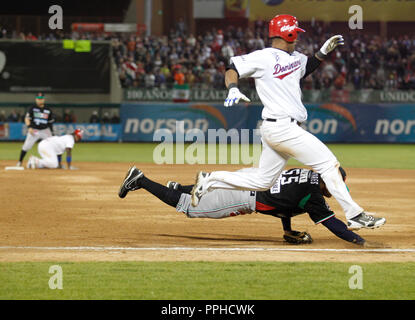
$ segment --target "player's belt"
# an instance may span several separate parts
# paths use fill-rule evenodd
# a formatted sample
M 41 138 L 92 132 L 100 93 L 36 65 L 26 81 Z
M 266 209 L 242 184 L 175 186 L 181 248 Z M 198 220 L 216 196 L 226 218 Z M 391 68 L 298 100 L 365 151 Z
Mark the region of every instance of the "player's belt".
M 275 119 L 267 118 L 263 120 L 271 122 L 276 122 L 279 120 Z M 297 121 L 295 119 L 291 118 L 291 122 L 296 122 L 297 124 Z

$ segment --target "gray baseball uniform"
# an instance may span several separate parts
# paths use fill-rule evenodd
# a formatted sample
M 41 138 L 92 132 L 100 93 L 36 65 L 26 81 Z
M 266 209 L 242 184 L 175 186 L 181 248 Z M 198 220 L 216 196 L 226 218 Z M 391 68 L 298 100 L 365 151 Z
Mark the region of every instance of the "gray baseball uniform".
M 33 129 L 32 135 L 28 132 L 22 148 L 22 150 L 26 152 L 29 151 L 38 140 L 43 140 L 53 135 L 51 128 L 54 121 L 54 117 L 50 108 L 46 106 L 42 108 L 36 105 L 30 108 L 26 114 L 26 118 L 30 120 L 30 125 L 29 127 Z
M 197 207 L 193 207 L 191 204 L 191 195 L 183 193 L 176 207 L 176 211 L 185 213 L 190 218 L 212 218 L 217 219 L 246 214 L 249 214 L 255 211 L 256 201 L 256 193 L 252 191 L 230 190 L 215 190 L 202 197 Z

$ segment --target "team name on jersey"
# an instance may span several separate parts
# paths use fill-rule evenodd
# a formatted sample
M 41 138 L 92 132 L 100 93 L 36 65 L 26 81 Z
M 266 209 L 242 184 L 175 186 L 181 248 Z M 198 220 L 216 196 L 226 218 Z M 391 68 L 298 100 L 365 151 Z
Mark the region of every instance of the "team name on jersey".
M 34 107 L 33 112 L 40 112 L 49 114 L 50 112 L 50 110 L 43 108 L 44 109 L 35 108 Z
M 319 176 L 316 172 L 312 172 L 310 179 L 310 183 L 313 184 L 319 184 Z
M 34 112 L 33 114 L 35 118 L 46 119 L 48 119 L 49 115 L 49 111 L 48 113 L 44 112 Z
M 293 62 L 286 65 L 282 65 L 278 63 L 274 66 L 274 72 L 273 74 L 274 78 L 277 78 L 282 80 L 284 78 L 290 74 L 297 70 L 301 67 L 301 61 L 299 60 L 297 60 Z

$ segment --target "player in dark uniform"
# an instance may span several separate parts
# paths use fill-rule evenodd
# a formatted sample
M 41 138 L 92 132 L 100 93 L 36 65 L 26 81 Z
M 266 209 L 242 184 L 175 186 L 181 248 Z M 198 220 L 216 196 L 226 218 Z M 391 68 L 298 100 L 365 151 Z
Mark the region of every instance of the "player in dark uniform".
M 324 198 L 331 196 L 319 174 L 311 170 L 297 168 L 284 171 L 271 189 L 267 191 L 217 190 L 212 191 L 204 203 L 199 203 L 197 207 L 191 207 L 190 193 L 193 186 L 183 186 L 176 182 L 168 182 L 167 188 L 145 177 L 142 171 L 133 166 L 128 172 L 120 188 L 119 195 L 123 199 L 128 192 L 143 188 L 151 193 L 167 204 L 176 208 L 178 212 L 183 212 L 189 217 L 222 218 L 255 212 L 270 215 L 281 218 L 284 231 L 284 239 L 289 242 L 296 243 L 311 243 L 312 239 L 308 233 L 295 231 L 291 229 L 291 218 L 299 214 L 308 213 L 311 219 L 317 224 L 321 223 L 339 238 L 358 245 L 371 246 L 375 243 L 369 243 L 364 239 L 347 228 L 346 224 L 336 218 L 334 213 L 329 207 Z M 345 181 L 347 173 L 340 167 L 340 173 Z
M 22 147 L 22 148 L 17 166 L 21 166 L 24 158 L 26 154 L 33 146 L 38 140 L 43 140 L 53 135 L 53 124 L 55 120 L 54 116 L 51 109 L 45 105 L 45 99 L 43 93 L 38 93 L 35 100 L 36 104 L 28 109 L 25 118 L 25 123 L 28 129 L 26 138 Z

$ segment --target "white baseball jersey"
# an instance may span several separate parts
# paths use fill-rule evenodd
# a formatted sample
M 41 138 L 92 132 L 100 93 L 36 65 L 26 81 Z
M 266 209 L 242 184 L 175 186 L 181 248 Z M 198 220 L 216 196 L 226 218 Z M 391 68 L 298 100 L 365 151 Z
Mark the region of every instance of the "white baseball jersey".
M 70 135 L 57 136 L 53 136 L 42 141 L 41 143 L 46 145 L 58 155 L 60 155 L 64 153 L 67 147 L 68 148 L 73 148 L 75 143 L 73 135 L 69 134 Z
M 264 106 L 262 113 L 262 118 L 280 119 L 290 117 L 300 122 L 307 120 L 307 112 L 301 100 L 302 95 L 300 85 L 300 79 L 304 76 L 307 62 L 307 56 L 296 51 L 290 54 L 282 50 L 274 48 L 265 48 L 245 55 L 232 57 L 231 61 L 235 66 L 241 78 L 251 77 L 255 79 L 256 90 Z

